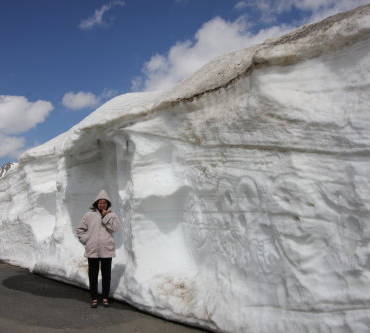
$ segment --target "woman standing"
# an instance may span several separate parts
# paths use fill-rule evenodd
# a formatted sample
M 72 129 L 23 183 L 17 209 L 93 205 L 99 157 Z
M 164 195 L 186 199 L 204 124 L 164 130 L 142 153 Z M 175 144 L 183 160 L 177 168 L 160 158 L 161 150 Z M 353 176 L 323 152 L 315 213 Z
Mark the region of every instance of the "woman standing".
M 89 285 L 91 297 L 91 307 L 96 308 L 98 304 L 98 285 L 99 263 L 101 264 L 102 284 L 102 290 L 103 306 L 109 307 L 109 297 L 111 277 L 111 271 L 112 257 L 115 257 L 115 247 L 113 235 L 119 228 L 119 220 L 117 215 L 109 210 L 111 206 L 111 201 L 106 191 L 102 189 L 92 205 L 91 210 L 84 215 L 79 225 L 76 229 L 76 234 L 79 240 L 85 246 L 85 252 L 84 256 L 88 258 L 88 265 Z

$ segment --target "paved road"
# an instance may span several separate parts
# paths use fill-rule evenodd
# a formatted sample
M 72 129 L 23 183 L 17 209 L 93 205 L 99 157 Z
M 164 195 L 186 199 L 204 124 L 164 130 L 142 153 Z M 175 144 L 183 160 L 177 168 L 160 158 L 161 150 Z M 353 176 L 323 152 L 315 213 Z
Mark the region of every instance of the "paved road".
M 39 276 L 31 273 L 25 269 L 0 262 L 0 333 L 93 333 L 97 332 L 112 333 L 193 333 L 206 332 L 203 330 L 197 329 L 166 321 L 143 313 L 122 302 L 114 301 L 108 309 L 100 306 L 96 309 L 89 308 L 89 294 L 87 290 L 82 289 Z

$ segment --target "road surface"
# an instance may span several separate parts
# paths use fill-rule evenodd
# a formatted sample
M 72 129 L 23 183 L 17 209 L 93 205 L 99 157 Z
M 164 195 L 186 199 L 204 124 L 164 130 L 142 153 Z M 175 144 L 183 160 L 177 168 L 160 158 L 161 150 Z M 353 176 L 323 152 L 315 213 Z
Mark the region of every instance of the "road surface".
M 168 333 L 197 333 L 206 331 L 167 321 L 141 312 L 125 303 L 113 301 L 108 309 L 100 305 L 96 310 L 89 307 L 90 296 L 88 291 L 34 274 L 25 269 L 5 263 L 0 261 L 0 333 L 88 333 Z

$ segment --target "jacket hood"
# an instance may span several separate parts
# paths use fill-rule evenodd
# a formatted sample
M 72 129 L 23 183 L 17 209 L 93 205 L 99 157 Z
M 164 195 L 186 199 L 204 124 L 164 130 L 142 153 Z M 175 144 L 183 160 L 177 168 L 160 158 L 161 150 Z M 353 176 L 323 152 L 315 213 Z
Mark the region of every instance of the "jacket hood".
M 106 200 L 110 203 L 111 203 L 111 200 L 108 194 L 105 190 L 101 190 L 97 196 L 93 203 L 94 203 L 99 200 L 101 199 L 105 199 Z

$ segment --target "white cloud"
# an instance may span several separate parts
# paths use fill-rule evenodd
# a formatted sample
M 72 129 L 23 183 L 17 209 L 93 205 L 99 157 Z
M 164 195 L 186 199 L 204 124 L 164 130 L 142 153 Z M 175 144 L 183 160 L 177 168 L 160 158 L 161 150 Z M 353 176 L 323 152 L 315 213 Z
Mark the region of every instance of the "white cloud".
M 22 133 L 32 128 L 45 120 L 49 113 L 53 110 L 53 106 L 50 102 L 39 100 L 35 102 L 29 102 L 24 96 L 14 96 L 0 95 L 0 133 L 11 134 Z
M 167 89 L 183 79 L 189 76 L 203 65 L 219 55 L 256 44 L 261 42 L 268 38 L 278 36 L 289 31 L 292 27 L 283 25 L 262 30 L 255 34 L 248 32 L 248 24 L 244 17 L 232 22 L 227 21 L 219 17 L 217 17 L 204 24 L 196 33 L 193 41 L 189 40 L 177 43 L 171 47 L 167 55 L 156 54 L 143 65 L 143 77 L 135 77 L 132 81 L 131 90 L 160 90 Z
M 17 158 L 25 148 L 26 140 L 22 137 L 11 135 L 14 134 L 18 134 L 26 131 L 34 127 L 38 124 L 43 122 L 51 111 L 53 110 L 53 106 L 50 102 L 39 100 L 35 102 L 31 102 L 26 98 L 22 96 L 16 96 L 0 95 L 0 157 L 4 157 Z
M 74 92 L 68 92 L 63 96 L 62 101 L 63 106 L 67 107 L 68 109 L 75 110 L 83 109 L 89 107 L 93 107 L 97 105 L 100 101 L 100 98 L 98 97 L 94 94 L 90 92 L 83 92 L 81 91 L 76 93 Z
M 9 157 L 13 158 L 17 158 L 22 152 L 25 144 L 25 140 L 23 137 L 7 136 L 0 133 L 0 143 L 1 141 L 0 150 L 0 158 L 8 156 Z
M 304 9 L 309 10 L 316 11 L 324 9 L 332 9 L 338 12 L 349 10 L 362 5 L 370 3 L 368 2 L 370 1 L 356 0 L 301 0 L 285 0 L 289 6 L 293 6 L 300 9 Z
M 234 8 L 237 9 L 243 9 L 247 7 L 248 7 L 248 5 L 246 1 L 239 1 L 235 4 Z
M 79 92 L 69 92 L 65 93 L 62 99 L 62 105 L 69 109 L 74 110 L 80 110 L 80 109 L 96 107 L 100 104 L 118 95 L 120 93 L 116 90 L 112 89 L 104 88 L 100 95 L 95 95 L 94 93 L 81 91 Z
M 107 100 L 113 98 L 113 97 L 118 95 L 120 93 L 116 90 L 112 89 L 104 88 L 102 92 L 98 98 L 100 100 Z
M 302 6 L 306 6 L 307 9 L 312 11 L 311 17 L 309 19 L 307 23 L 311 23 L 319 21 L 329 16 L 335 15 L 335 14 L 353 9 L 362 5 L 369 4 L 369 0 L 350 0 L 352 1 L 346 0 L 304 0 Z
M 306 12 L 306 19 L 299 23 L 304 24 L 315 22 L 323 19 L 326 17 L 364 5 L 369 3 L 369 0 L 250 0 L 248 4 L 259 10 L 261 15 L 260 19 L 266 22 L 277 22 L 280 15 L 288 12 L 294 9 L 300 10 Z
M 121 7 L 125 5 L 125 1 L 114 1 L 104 5 L 98 9 L 95 10 L 94 14 L 86 19 L 81 21 L 78 27 L 82 30 L 89 30 L 93 28 L 94 26 L 101 25 L 105 24 L 104 17 L 105 13 L 112 9 L 113 7 L 117 6 L 121 6 Z
M 135 76 L 131 81 L 131 91 L 138 91 L 142 90 L 143 86 L 144 86 L 143 77 L 139 76 Z
M 157 54 L 151 57 L 143 66 L 141 76 L 136 76 L 131 83 L 131 90 L 163 90 L 168 89 L 180 81 L 192 74 L 203 65 L 218 56 L 231 51 L 248 47 L 262 42 L 266 39 L 280 36 L 301 25 L 311 23 L 322 19 L 328 16 L 366 4 L 370 0 L 250 0 L 236 2 L 234 8 L 239 9 L 249 7 L 256 9 L 259 17 L 249 17 L 243 16 L 232 22 L 217 17 L 203 24 L 196 33 L 193 40 L 189 40 L 178 42 L 170 48 L 167 54 Z M 286 24 L 282 23 L 280 15 L 287 14 L 294 9 L 301 11 L 303 19 Z M 263 21 L 267 27 L 254 33 L 251 28 L 254 28 Z
M 151 72 L 164 70 L 165 69 L 167 65 L 167 61 L 165 57 L 161 55 L 158 54 L 154 56 L 146 63 L 146 69 Z

